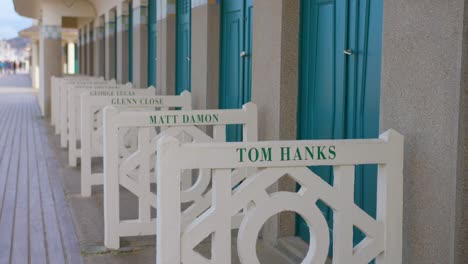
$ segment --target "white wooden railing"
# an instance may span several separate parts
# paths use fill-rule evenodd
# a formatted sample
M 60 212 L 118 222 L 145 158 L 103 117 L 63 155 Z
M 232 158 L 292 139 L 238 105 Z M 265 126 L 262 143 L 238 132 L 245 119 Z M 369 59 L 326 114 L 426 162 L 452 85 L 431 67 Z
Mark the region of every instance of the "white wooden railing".
M 51 123 L 55 128 L 55 134 L 60 134 L 60 109 L 62 104 L 60 102 L 61 96 L 61 92 L 65 86 L 70 84 L 77 85 L 97 84 L 102 83 L 115 83 L 115 81 L 106 82 L 103 78 L 99 78 L 83 76 L 69 77 L 54 77 L 54 75 L 51 79 Z
M 172 137 L 161 138 L 157 146 L 157 235 L 157 264 L 202 263 L 229 264 L 231 260 L 231 217 L 244 208 L 248 208 L 239 228 L 237 242 L 238 255 L 242 264 L 259 264 L 256 252 L 257 237 L 263 224 L 272 216 L 284 211 L 292 211 L 301 215 L 309 226 L 310 238 L 309 250 L 302 263 L 325 263 L 330 245 L 329 230 L 326 220 L 315 204 L 319 199 L 333 210 L 333 264 L 363 264 L 375 260 L 376 264 L 393 264 L 402 262 L 403 157 L 403 136 L 391 130 L 381 135 L 379 139 L 363 140 L 297 141 L 282 141 L 247 143 L 200 143 L 184 144 Z M 211 208 L 192 221 L 186 222 L 186 212 L 181 209 L 183 194 L 180 189 L 182 171 L 193 169 L 212 169 L 212 187 Z M 355 166 L 361 164 L 378 164 L 377 203 L 377 219 L 372 218 L 354 203 L 354 188 Z M 266 189 L 286 175 L 297 181 L 301 187 L 298 192 L 282 192 L 268 193 Z M 330 185 L 311 171 L 308 166 L 333 166 L 334 184 Z M 233 190 L 232 170 L 252 168 L 251 174 Z M 206 258 L 193 249 L 211 234 L 211 259 Z M 367 237 L 353 247 L 353 226 L 359 228 Z
M 69 141 L 69 134 L 68 127 L 69 119 L 70 115 L 68 111 L 69 95 L 71 91 L 76 89 L 83 90 L 89 89 L 89 90 L 112 89 L 128 89 L 133 86 L 130 84 L 115 84 L 115 81 L 107 83 L 96 83 L 80 85 L 74 84 L 68 84 L 63 86 L 60 90 L 60 140 L 62 148 L 67 148 Z
M 184 92 L 179 96 L 128 96 L 124 97 L 114 96 L 94 96 L 83 94 L 81 96 L 81 109 L 82 113 L 81 118 L 81 195 L 87 197 L 91 195 L 91 189 L 93 185 L 103 185 L 103 173 L 99 172 L 93 172 L 91 166 L 91 161 L 93 157 L 103 157 L 103 121 L 102 117 L 103 111 L 106 106 L 112 106 L 119 109 L 133 109 L 138 112 L 147 111 L 165 110 L 178 107 L 187 110 L 191 110 L 191 94 L 188 92 Z M 119 130 L 119 141 L 114 144 L 119 145 L 118 152 L 112 153 L 122 158 L 129 156 L 136 148 L 138 132 L 136 129 L 129 129 L 130 126 Z
M 156 175 L 153 171 L 156 157 L 160 154 L 155 152 L 157 141 L 163 136 L 171 135 L 187 142 L 226 142 L 226 125 L 240 124 L 243 129 L 243 141 L 257 141 L 257 107 L 251 103 L 244 105 L 243 109 L 229 110 L 166 111 L 146 111 L 140 112 L 127 110 L 119 112 L 117 108 L 106 108 L 104 115 L 104 198 L 105 232 L 105 247 L 116 249 L 120 247 L 120 237 L 156 234 L 156 224 L 155 219 L 151 217 L 151 208 L 157 209 L 156 202 L 156 194 L 150 191 L 150 183 L 155 181 Z M 211 174 L 209 170 L 200 170 L 196 181 L 192 184 L 192 171 L 183 171 L 184 177 L 181 194 L 182 201 L 190 205 L 185 209 L 190 221 L 194 219 L 211 206 L 210 189 Z M 139 213 L 137 219 L 125 220 L 120 219 L 119 189 L 121 185 L 137 196 L 139 205 Z M 118 153 L 121 142 L 118 131 L 123 128 L 138 128 L 138 149 L 132 154 L 120 160 Z M 212 127 L 213 131 L 212 138 L 196 126 Z M 243 170 L 235 173 L 240 182 L 244 177 Z M 239 226 L 234 223 L 231 227 L 236 228 Z M 178 162 L 178 157 L 171 162 Z M 239 214 L 236 218 L 243 218 Z
M 68 143 L 69 147 L 68 151 L 69 157 L 69 165 L 73 167 L 77 166 L 77 159 L 81 156 L 80 154 L 81 150 L 77 146 L 79 140 L 81 140 L 81 100 L 80 96 L 83 94 L 90 96 L 113 96 L 116 98 L 121 98 L 135 96 L 146 96 L 150 97 L 156 95 L 156 90 L 153 86 L 146 89 L 133 89 L 131 84 L 127 84 L 125 85 L 96 85 L 92 88 L 77 88 L 69 90 L 68 99 Z

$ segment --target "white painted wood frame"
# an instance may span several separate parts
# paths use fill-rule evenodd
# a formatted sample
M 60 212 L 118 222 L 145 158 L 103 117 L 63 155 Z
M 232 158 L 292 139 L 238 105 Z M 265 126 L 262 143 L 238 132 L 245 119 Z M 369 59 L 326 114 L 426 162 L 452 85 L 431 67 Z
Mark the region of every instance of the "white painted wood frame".
M 59 135 L 59 128 L 58 121 L 60 116 L 59 113 L 60 88 L 63 84 L 72 82 L 77 84 L 80 83 L 86 84 L 84 83 L 92 81 L 104 82 L 104 78 L 99 78 L 83 76 L 60 77 L 56 77 L 52 76 L 51 79 L 51 123 L 55 128 L 55 133 Z
M 112 249 L 120 248 L 120 237 L 131 236 L 156 235 L 156 226 L 155 219 L 151 217 L 151 208 L 157 209 L 156 202 L 156 195 L 150 190 L 150 183 L 155 182 L 156 176 L 153 171 L 156 157 L 156 147 L 158 139 L 166 135 L 178 136 L 182 141 L 211 142 L 226 142 L 226 125 L 241 125 L 243 132 L 243 141 L 257 141 L 257 108 L 255 104 L 248 103 L 241 109 L 222 110 L 164 111 L 140 112 L 127 110 L 121 111 L 110 106 L 104 110 L 104 192 L 105 246 Z M 211 170 L 200 170 L 196 181 L 192 183 L 193 171 L 184 171 L 185 184 L 179 184 L 179 188 L 182 188 L 182 201 L 190 204 L 186 209 L 187 215 L 194 219 L 211 206 L 209 185 L 211 180 Z M 119 189 L 121 185 L 138 197 L 139 209 L 138 219 L 124 220 L 120 219 Z M 123 159 L 119 159 L 119 128 L 138 127 L 138 149 L 131 155 Z M 209 136 L 196 126 L 213 127 L 213 137 Z M 244 170 L 239 170 L 232 173 L 234 178 L 243 179 L 247 175 Z M 176 158 L 170 162 L 176 164 L 180 160 Z M 237 228 L 238 224 L 233 223 L 233 228 Z M 158 134 L 154 132 L 159 128 Z M 236 217 L 241 220 L 241 215 Z
M 85 84 L 65 84 L 60 90 L 59 110 L 60 116 L 59 120 L 60 128 L 60 144 L 62 148 L 68 148 L 68 106 L 67 108 L 68 100 L 68 94 L 71 89 L 107 89 L 112 88 L 119 89 L 127 87 L 124 85 L 117 85 L 114 79 L 110 81 L 103 84 L 102 82 L 96 82 Z M 108 85 L 107 88 L 105 85 Z
M 390 129 L 377 139 L 361 140 L 274 141 L 268 142 L 242 143 L 184 144 L 172 137 L 166 137 L 160 140 L 157 147 L 157 206 L 158 210 L 157 227 L 157 264 L 175 264 L 184 263 L 197 264 L 206 263 L 227 264 L 231 263 L 231 219 L 240 209 L 250 206 L 240 226 L 237 239 L 237 249 L 240 261 L 245 264 L 254 264 L 259 263 L 256 252 L 257 237 L 262 226 L 270 217 L 284 211 L 292 211 L 301 215 L 309 226 L 311 239 L 308 252 L 302 263 L 325 263 L 330 245 L 329 229 L 326 221 L 320 210 L 315 204 L 319 199 L 333 210 L 333 264 L 363 264 L 375 260 L 376 264 L 393 264 L 402 263 L 403 164 L 403 136 Z M 185 213 L 181 211 L 182 193 L 180 189 L 181 171 L 189 169 L 212 169 L 213 185 L 212 207 L 191 223 L 184 223 Z M 377 214 L 375 219 L 367 214 L 354 203 L 354 188 L 355 166 L 363 164 L 378 164 L 377 187 Z M 298 192 L 280 192 L 269 193 L 265 190 L 285 175 L 297 181 L 301 187 Z M 257 168 L 258 170 L 233 190 L 230 170 L 241 168 Z M 334 185 L 328 184 L 310 170 L 308 166 L 333 166 L 334 174 Z M 202 240 L 211 235 L 211 261 L 193 250 Z M 366 234 L 366 238 L 353 248 L 353 225 Z M 296 151 L 303 154 L 297 156 Z
M 138 89 L 132 88 L 132 84 L 128 83 L 122 87 L 122 85 L 115 85 L 111 86 L 105 85 L 96 85 L 93 89 L 83 88 L 76 88 L 69 91 L 68 98 L 68 134 L 68 144 L 69 164 L 72 168 L 77 166 L 77 160 L 81 155 L 80 149 L 78 149 L 78 144 L 81 139 L 81 107 L 80 98 L 81 94 L 86 94 L 90 96 L 117 96 L 121 97 L 132 96 L 156 96 L 156 90 L 153 86 L 145 89 Z M 99 87 L 101 86 L 107 86 L 105 87 Z
M 81 108 L 82 112 L 81 121 L 81 195 L 88 198 L 92 193 L 92 185 L 103 185 L 103 174 L 93 172 L 91 167 L 92 163 L 92 158 L 99 157 L 103 157 L 104 150 L 103 149 L 103 124 L 102 120 L 94 121 L 96 116 L 100 116 L 106 106 L 115 106 L 115 101 L 122 97 L 104 96 L 97 96 L 81 95 Z M 125 99 L 137 101 L 137 104 L 116 106 L 120 109 L 133 109 L 136 111 L 156 111 L 156 109 L 166 109 L 179 107 L 186 110 L 190 110 L 192 98 L 190 92 L 184 92 L 179 96 L 137 96 L 125 97 Z M 127 156 L 127 149 L 121 144 L 116 155 Z M 121 133 L 119 139 L 122 140 L 128 140 L 132 142 L 136 141 L 132 134 L 128 137 L 124 139 L 125 133 Z M 140 101 L 153 102 L 149 104 Z

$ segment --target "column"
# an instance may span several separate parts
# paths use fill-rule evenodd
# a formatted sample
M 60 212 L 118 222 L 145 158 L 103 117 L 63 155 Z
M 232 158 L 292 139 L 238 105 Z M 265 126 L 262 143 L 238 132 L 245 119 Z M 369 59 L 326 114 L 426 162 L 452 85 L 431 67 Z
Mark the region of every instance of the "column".
M 116 75 L 115 74 L 115 62 L 116 64 L 115 55 L 115 41 L 114 36 L 115 26 L 115 10 L 111 10 L 105 13 L 105 27 L 106 25 L 105 32 L 105 78 L 108 80 L 115 79 Z
M 105 20 L 103 16 L 101 16 L 94 21 L 94 27 L 93 34 L 94 32 L 93 56 L 94 68 L 93 66 L 94 72 L 94 77 L 100 77 L 105 75 L 105 49 L 104 32 Z
M 192 63 L 195 67 L 191 68 L 192 73 L 191 80 L 193 104 L 194 109 L 214 109 L 218 107 L 219 75 L 220 21 L 220 5 L 214 1 L 207 1 L 209 2 L 192 8 L 192 54 L 191 59 Z
M 258 105 L 259 114 L 259 140 L 296 140 L 296 123 L 298 76 L 299 25 L 300 5 L 300 0 L 280 0 L 276 1 L 266 0 L 255 0 L 254 5 L 253 31 L 252 74 L 252 101 Z M 263 235 L 266 241 L 274 244 L 278 237 L 295 235 L 295 213 L 282 213 L 279 217 L 275 216 L 270 223 L 265 225 Z M 273 185 L 270 190 L 295 191 L 296 185 L 292 180 L 282 179 L 277 183 Z
M 32 40 L 32 59 L 31 64 L 32 64 L 30 69 L 31 73 L 32 85 L 34 89 L 39 89 L 39 42 L 36 40 Z
M 175 95 L 175 63 L 176 41 L 176 29 L 175 6 L 175 0 L 162 0 L 158 2 L 157 34 L 157 77 L 156 86 L 160 87 L 163 95 Z
M 86 37 L 86 74 L 90 76 L 94 75 L 93 74 L 93 40 L 93 22 L 90 22 L 90 23 L 86 25 L 86 33 L 85 31 Z
M 133 75 L 133 82 L 135 87 L 139 88 L 143 88 L 147 87 L 147 83 L 148 69 L 147 70 L 148 62 L 148 11 L 147 7 L 148 5 L 147 0 L 135 0 L 132 2 L 133 8 Z
M 129 6 L 127 2 L 120 2 L 117 7 L 117 60 L 117 79 L 116 77 L 118 83 L 127 83 L 129 80 L 129 73 L 128 75 L 129 67 L 129 49 L 128 42 L 129 34 L 128 30 L 129 22 Z
M 32 85 L 35 90 L 39 89 L 39 42 L 36 40 L 32 40 L 32 51 L 31 62 L 31 66 L 30 70 L 31 74 Z
M 468 55 L 467 51 L 468 35 L 466 28 L 468 23 L 467 6 L 463 0 L 455 0 L 449 5 L 440 1 L 415 1 L 410 4 L 403 0 L 383 1 L 383 34 L 381 87 L 380 124 L 381 131 L 393 128 L 405 136 L 404 170 L 404 194 L 405 200 L 403 230 L 403 263 L 466 263 L 468 219 L 467 215 L 468 201 L 467 175 L 468 153 L 467 123 L 468 119 Z M 441 24 L 436 21 L 452 18 Z M 433 25 L 428 29 L 427 24 Z
M 67 45 L 67 73 L 70 74 L 75 74 L 75 44 L 72 42 L 68 42 Z
M 61 32 L 61 16 L 60 19 L 52 20 L 43 20 L 41 27 L 39 48 L 40 50 L 39 58 L 40 74 L 39 102 L 43 116 L 50 116 L 50 80 L 53 75 L 58 77 L 62 76 Z

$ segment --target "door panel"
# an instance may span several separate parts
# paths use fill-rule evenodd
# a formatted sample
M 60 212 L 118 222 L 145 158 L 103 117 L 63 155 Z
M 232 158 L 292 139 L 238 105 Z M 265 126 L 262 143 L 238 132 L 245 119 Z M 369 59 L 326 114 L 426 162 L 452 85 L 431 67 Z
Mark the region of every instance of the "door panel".
M 191 91 L 191 22 L 191 4 L 190 0 L 177 0 L 176 11 L 177 20 L 176 41 L 176 94 L 180 94 L 185 90 Z
M 301 6 L 301 19 L 300 68 L 298 120 L 298 139 L 341 139 L 345 136 L 343 132 L 344 124 L 343 106 L 344 102 L 344 54 L 336 51 L 344 47 L 344 36 L 345 28 L 343 24 L 337 23 L 340 15 L 345 15 L 344 11 L 346 7 L 332 0 L 317 0 L 309 1 L 303 0 Z M 329 184 L 333 184 L 333 175 L 330 167 L 313 167 L 312 170 Z M 299 216 L 296 225 L 296 231 L 305 241 L 309 241 L 309 234 L 307 225 Z M 332 210 L 319 202 L 319 207 L 330 224 L 332 220 Z
M 222 109 L 232 109 L 241 108 L 243 104 L 250 101 L 251 95 L 251 70 L 252 36 L 253 0 L 226 0 L 221 3 L 222 16 L 221 21 L 221 39 L 220 88 L 219 107 Z M 227 127 L 227 141 L 238 141 L 242 139 L 242 131 L 240 126 L 231 125 Z
M 380 91 L 380 73 L 382 10 L 382 1 L 358 0 L 339 1 L 335 0 L 301 0 L 300 66 L 298 110 L 298 139 L 332 139 L 355 138 L 374 138 L 378 136 L 379 107 Z M 356 172 L 355 203 L 371 215 L 375 217 L 376 166 L 372 165 L 357 166 Z M 330 184 L 334 184 L 331 168 L 324 167 L 314 168 L 312 170 Z M 298 217 L 296 228 L 297 234 L 308 241 L 308 228 L 304 221 Z M 332 210 L 319 203 L 320 208 L 331 225 L 332 223 Z M 364 235 L 355 229 L 354 236 L 355 242 L 360 241 Z M 352 56 L 344 55 L 346 49 L 352 50 Z
M 148 86 L 156 86 L 156 80 L 157 50 L 157 21 L 157 4 L 156 0 L 149 0 L 148 5 Z
M 133 83 L 133 7 L 132 2 L 131 0 L 128 4 L 129 10 L 129 15 L 128 20 L 129 18 L 128 39 L 128 51 L 129 61 L 128 74 L 128 78 L 129 82 Z

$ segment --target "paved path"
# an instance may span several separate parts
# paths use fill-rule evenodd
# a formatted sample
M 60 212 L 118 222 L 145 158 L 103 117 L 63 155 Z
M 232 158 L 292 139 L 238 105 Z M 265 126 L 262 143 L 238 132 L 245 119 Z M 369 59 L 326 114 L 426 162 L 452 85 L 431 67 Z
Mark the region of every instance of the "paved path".
M 83 263 L 81 253 L 74 229 L 72 219 L 64 193 L 56 159 L 48 141 L 45 123 L 40 116 L 35 94 L 31 88 L 25 88 L 5 87 L 5 85 L 20 87 L 30 85 L 30 81 L 26 75 L 0 76 L 0 245 L 0 263 L 63 263 L 78 264 Z
M 6 87 L 27 87 L 27 88 L 31 87 L 31 80 L 29 74 L 24 74 L 8 75 L 4 75 L 0 74 L 0 89 Z

